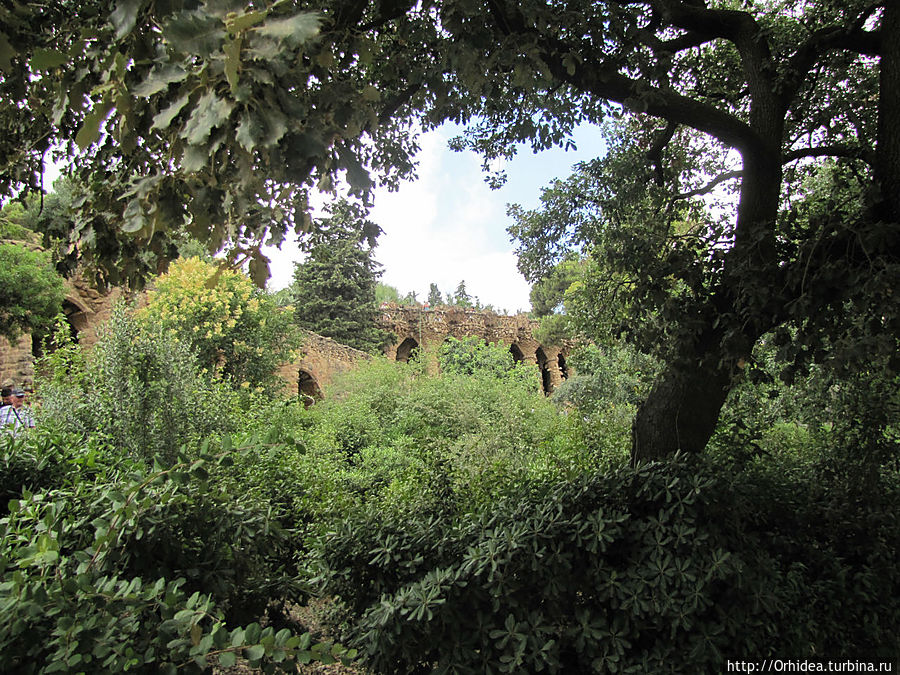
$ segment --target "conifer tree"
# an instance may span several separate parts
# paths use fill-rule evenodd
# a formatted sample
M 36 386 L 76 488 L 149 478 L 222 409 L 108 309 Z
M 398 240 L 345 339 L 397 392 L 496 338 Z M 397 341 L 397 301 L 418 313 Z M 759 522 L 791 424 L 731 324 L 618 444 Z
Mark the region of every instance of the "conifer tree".
M 358 205 L 342 200 L 330 207 L 329 216 L 317 223 L 317 232 L 307 242 L 308 257 L 302 262 L 295 264 L 294 279 L 290 292 L 297 322 L 301 327 L 363 351 L 374 352 L 382 349 L 389 335 L 377 326 L 376 286 L 381 275 L 381 266 L 374 258 L 373 252 L 380 229 L 376 224 L 366 219 L 367 212 Z
M 431 283 L 429 288 L 429 292 L 427 297 L 427 301 L 430 306 L 434 307 L 440 305 L 444 303 L 442 295 L 436 283 Z

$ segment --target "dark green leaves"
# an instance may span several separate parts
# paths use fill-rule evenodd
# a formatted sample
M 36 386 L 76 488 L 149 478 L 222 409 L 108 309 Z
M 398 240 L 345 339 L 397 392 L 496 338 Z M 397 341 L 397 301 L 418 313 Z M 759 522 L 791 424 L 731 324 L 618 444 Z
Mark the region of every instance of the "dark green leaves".
M 163 37 L 177 52 L 202 57 L 209 57 L 220 50 L 226 35 L 225 26 L 220 18 L 199 10 L 182 12 L 171 18 L 163 28 Z
M 36 48 L 30 63 L 32 68 L 36 70 L 46 70 L 58 67 L 69 61 L 69 57 L 65 54 L 56 50 L 41 48 Z
M 157 129 L 161 131 L 165 131 L 189 101 L 189 94 L 184 94 L 170 104 L 161 112 L 154 116 L 152 129 Z
M 187 78 L 188 73 L 180 64 L 166 64 L 152 69 L 145 80 L 134 88 L 132 92 L 135 96 L 144 97 L 149 97 L 153 95 L 166 90 L 169 84 L 183 81 Z

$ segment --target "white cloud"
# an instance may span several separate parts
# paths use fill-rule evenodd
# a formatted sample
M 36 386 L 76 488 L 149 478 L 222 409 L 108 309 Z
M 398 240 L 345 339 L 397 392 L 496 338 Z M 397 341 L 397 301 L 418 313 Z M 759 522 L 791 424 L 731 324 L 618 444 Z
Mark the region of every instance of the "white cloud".
M 500 190 L 491 190 L 484 181 L 480 158 L 471 153 L 454 153 L 447 148 L 447 139 L 458 132 L 449 129 L 430 132 L 420 137 L 418 180 L 405 183 L 395 192 L 376 190 L 371 218 L 384 229 L 375 253 L 384 270 L 382 281 L 395 287 L 403 294 L 414 290 L 423 301 L 432 281 L 445 293 L 454 291 L 463 279 L 469 294 L 496 308 L 513 311 L 529 309 L 529 285 L 516 269 L 516 258 L 506 232 L 509 221 L 506 215 L 506 202 L 520 203 L 529 208 L 537 206 L 539 189 L 553 178 L 566 176 L 575 161 L 593 158 L 604 151 L 596 129 L 585 127 L 577 132 L 580 152 L 548 151 L 536 155 L 527 150 L 512 160 L 501 163 L 509 175 L 509 182 Z M 294 262 L 300 256 L 298 247 L 286 244 L 284 252 L 271 251 L 273 277 L 269 287 L 280 288 L 290 284 Z
M 401 292 L 416 291 L 423 300 L 432 281 L 445 293 L 454 291 L 461 280 L 465 281 L 468 293 L 479 298 L 482 303 L 512 311 L 529 308 L 527 283 L 517 272 L 513 255 L 505 234 L 505 208 L 498 196 L 484 183 L 479 160 L 472 155 L 451 153 L 446 146 L 446 136 L 437 131 L 423 136 L 418 181 L 403 185 L 398 192 L 377 194 L 371 218 L 385 230 L 375 255 L 385 268 L 384 282 L 397 287 Z

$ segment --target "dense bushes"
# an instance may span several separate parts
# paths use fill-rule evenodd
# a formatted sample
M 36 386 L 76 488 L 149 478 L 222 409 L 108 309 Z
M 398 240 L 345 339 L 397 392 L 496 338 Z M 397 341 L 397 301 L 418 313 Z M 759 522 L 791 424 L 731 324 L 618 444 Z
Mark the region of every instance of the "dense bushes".
M 35 489 L 33 479 L 43 479 L 42 471 L 10 472 L 8 460 L 0 464 L 6 480 L 18 477 L 21 483 L 7 488 L 20 496 L 8 503 L 9 514 L 0 520 L 0 669 L 4 672 L 196 672 L 207 670 L 211 659 L 226 667 L 241 657 L 252 665 L 283 663 L 286 668 L 317 657 L 344 654 L 343 647 L 312 643 L 310 636 L 271 626 L 262 630 L 256 621 L 270 599 L 298 599 L 290 536 L 273 520 L 266 504 L 240 494 L 223 492 L 215 476 L 220 464 L 252 449 L 228 450 L 149 471 L 145 464 L 90 447 L 81 453 L 71 446 L 66 457 L 53 456 L 65 478 L 53 489 Z M 46 432 L 36 431 L 18 440 L 0 436 L 0 452 L 5 459 L 12 451 L 36 458 L 38 469 L 48 448 Z
M 240 398 L 221 381 L 201 371 L 194 355 L 186 344 L 178 341 L 170 333 L 140 324 L 125 306 L 120 304 L 113 311 L 88 359 L 58 333 L 56 342 L 64 347 L 46 358 L 39 368 L 43 373 L 40 389 L 42 400 L 40 423 L 70 432 L 101 434 L 113 446 L 149 461 L 172 462 L 182 445 L 194 445 L 211 434 L 233 431 Z
M 330 397 L 306 411 L 296 411 L 286 424 L 287 409 L 275 415 L 283 437 L 291 438 L 303 451 L 295 468 L 301 472 L 308 507 L 322 514 L 370 501 L 403 502 L 450 498 L 467 503 L 490 499 L 520 477 L 528 475 L 570 476 L 609 459 L 587 450 L 583 440 L 583 420 L 563 413 L 541 394 L 532 369 L 511 366 L 499 376 L 492 366 L 465 374 L 428 375 L 419 367 L 374 358 L 370 363 L 345 376 L 329 391 Z
M 460 516 L 449 509 L 428 512 L 363 510 L 345 521 L 318 550 L 324 588 L 339 595 L 348 610 L 348 635 L 376 672 L 670 672 L 687 673 L 722 672 L 726 659 L 797 658 L 842 659 L 861 656 L 888 661 L 900 656 L 900 561 L 897 481 L 866 497 L 823 481 L 811 470 L 792 476 L 776 466 L 733 475 L 732 470 L 709 462 L 679 462 L 605 471 L 567 481 L 523 481 L 504 499 Z
M 732 397 L 710 453 L 704 457 L 634 468 L 627 467 L 628 426 L 652 364 L 637 355 L 589 348 L 582 352 L 579 373 L 551 400 L 543 396 L 533 368 L 514 365 L 507 350 L 471 341 L 449 341 L 437 356 L 444 373 L 430 374 L 435 354 L 409 365 L 376 358 L 339 379 L 316 406 L 306 409 L 299 400 L 268 400 L 201 373 L 184 345 L 141 326 L 120 308 L 90 359 L 70 343 L 45 360 L 43 427 L 19 438 L 0 438 L 0 482 L 11 507 L 0 523 L 0 670 L 151 671 L 229 665 L 239 658 L 288 666 L 329 652 L 298 628 L 285 608 L 315 587 L 335 599 L 327 618 L 377 672 L 722 672 L 726 659 L 859 658 L 890 660 L 900 655 L 899 482 L 896 465 L 871 463 L 864 483 L 839 462 L 833 448 L 854 436 L 838 433 L 839 424 L 815 423 L 815 387 L 808 385 L 807 398 L 786 400 L 749 380 Z M 818 393 L 830 403 L 860 392 L 850 387 Z M 256 622 L 262 615 L 274 625 L 264 632 Z M 228 430 L 244 438 L 233 451 Z

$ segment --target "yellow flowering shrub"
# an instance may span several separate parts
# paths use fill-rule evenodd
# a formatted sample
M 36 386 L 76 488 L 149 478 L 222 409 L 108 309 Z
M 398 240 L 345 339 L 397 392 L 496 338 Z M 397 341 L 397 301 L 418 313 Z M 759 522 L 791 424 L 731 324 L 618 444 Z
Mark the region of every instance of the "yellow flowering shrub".
M 242 383 L 254 387 L 273 385 L 275 370 L 279 364 L 289 359 L 292 352 L 298 345 L 298 337 L 289 312 L 280 310 L 268 294 L 256 288 L 245 274 L 208 263 L 198 258 L 187 258 L 174 262 L 167 273 L 157 278 L 153 290 L 149 292 L 147 305 L 139 312 L 139 318 L 173 333 L 193 349 L 203 366 L 216 370 L 224 378 L 229 378 L 238 389 Z

